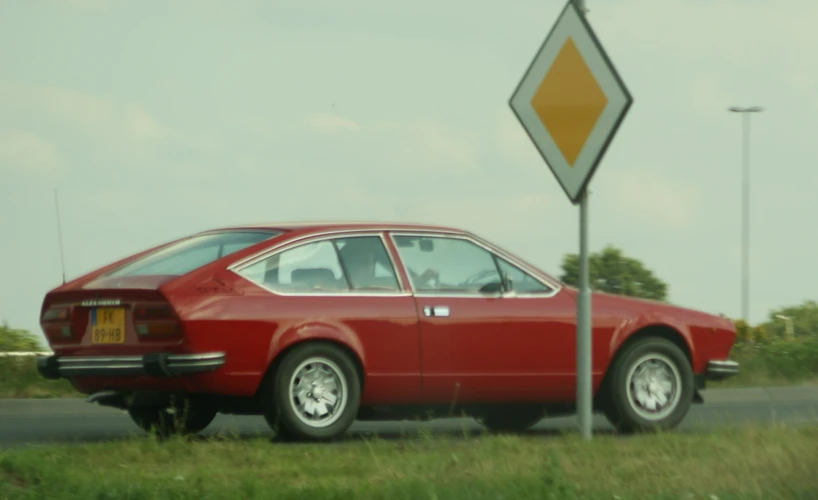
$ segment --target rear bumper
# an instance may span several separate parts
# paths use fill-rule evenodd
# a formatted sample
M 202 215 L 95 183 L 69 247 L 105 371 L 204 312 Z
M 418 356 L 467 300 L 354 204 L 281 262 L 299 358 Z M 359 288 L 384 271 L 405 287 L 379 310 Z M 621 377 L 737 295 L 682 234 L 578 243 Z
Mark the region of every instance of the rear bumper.
M 721 380 L 733 376 L 738 375 L 739 371 L 739 363 L 731 360 L 710 360 L 708 363 L 705 376 L 709 380 Z
M 225 363 L 225 353 L 221 352 L 190 354 L 152 353 L 139 356 L 60 356 L 54 355 L 37 359 L 37 369 L 41 376 L 47 379 L 54 379 L 78 377 L 128 377 L 147 376 L 155 378 L 164 378 L 215 371 Z

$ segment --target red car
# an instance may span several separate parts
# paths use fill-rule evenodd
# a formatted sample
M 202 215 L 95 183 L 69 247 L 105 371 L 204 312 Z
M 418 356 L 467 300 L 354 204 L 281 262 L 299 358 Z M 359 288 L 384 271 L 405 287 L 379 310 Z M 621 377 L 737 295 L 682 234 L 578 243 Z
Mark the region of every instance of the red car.
M 43 302 L 41 324 L 54 355 L 38 360 L 39 373 L 47 379 L 66 378 L 93 402 L 127 410 L 140 428 L 195 433 L 208 426 L 217 413 L 262 415 L 283 439 L 322 440 L 340 436 L 356 420 L 392 420 L 468 414 L 490 429 L 523 430 L 537 423 L 543 416 L 575 410 L 575 322 L 578 292 L 512 254 L 472 234 L 455 228 L 379 223 L 303 223 L 242 226 L 202 232 L 137 254 L 87 274 L 48 292 Z M 700 403 L 705 381 L 737 374 L 738 364 L 727 359 L 737 333 L 728 319 L 660 303 L 595 292 L 592 299 L 594 405 L 619 429 L 629 431 L 676 427 L 693 403 Z

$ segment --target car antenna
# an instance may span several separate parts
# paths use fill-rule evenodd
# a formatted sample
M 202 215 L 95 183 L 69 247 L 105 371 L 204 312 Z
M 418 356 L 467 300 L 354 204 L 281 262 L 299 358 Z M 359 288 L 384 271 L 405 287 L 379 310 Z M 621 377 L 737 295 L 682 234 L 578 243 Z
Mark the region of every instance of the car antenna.
M 58 191 L 55 187 L 54 191 L 54 195 L 56 214 L 57 225 L 58 235 L 58 241 L 60 256 L 61 267 L 62 277 L 62 283 L 65 284 L 66 282 L 65 269 L 63 248 L 60 215 L 59 210 Z

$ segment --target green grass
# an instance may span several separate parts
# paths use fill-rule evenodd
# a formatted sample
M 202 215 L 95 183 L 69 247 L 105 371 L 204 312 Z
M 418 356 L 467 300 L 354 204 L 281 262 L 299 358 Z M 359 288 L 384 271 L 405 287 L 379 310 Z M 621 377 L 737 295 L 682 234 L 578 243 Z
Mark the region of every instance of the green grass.
M 1 357 L 0 362 L 0 398 L 42 398 L 65 397 L 83 397 L 67 380 L 59 380 L 55 381 L 43 379 L 36 370 L 36 360 L 32 357 Z
M 162 442 L 148 437 L 94 445 L 62 446 L 0 452 L 0 498 L 15 499 L 175 499 L 256 498 L 419 499 L 615 499 L 807 499 L 818 498 L 818 447 L 818 425 L 798 427 L 775 426 L 733 428 L 705 434 L 672 433 L 631 437 L 596 436 L 592 442 L 584 442 L 576 436 L 476 436 L 469 438 L 424 436 L 394 440 L 354 440 L 328 445 L 286 445 L 263 439 L 227 438 L 189 441 L 180 438 Z

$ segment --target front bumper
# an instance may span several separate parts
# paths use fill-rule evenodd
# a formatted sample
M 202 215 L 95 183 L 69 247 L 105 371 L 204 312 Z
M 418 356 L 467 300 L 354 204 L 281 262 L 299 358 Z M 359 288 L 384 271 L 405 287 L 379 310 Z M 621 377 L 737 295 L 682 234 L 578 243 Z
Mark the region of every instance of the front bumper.
M 708 363 L 705 376 L 709 380 L 721 380 L 733 376 L 738 375 L 739 371 L 739 363 L 731 360 L 710 360 Z
M 37 359 L 37 369 L 41 376 L 47 379 L 54 379 L 78 377 L 130 377 L 147 376 L 157 378 L 165 378 L 213 371 L 221 367 L 225 362 L 225 353 L 221 352 L 191 354 L 153 353 L 138 356 L 60 356 L 54 355 Z

